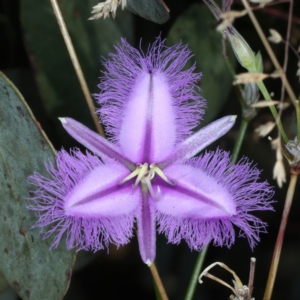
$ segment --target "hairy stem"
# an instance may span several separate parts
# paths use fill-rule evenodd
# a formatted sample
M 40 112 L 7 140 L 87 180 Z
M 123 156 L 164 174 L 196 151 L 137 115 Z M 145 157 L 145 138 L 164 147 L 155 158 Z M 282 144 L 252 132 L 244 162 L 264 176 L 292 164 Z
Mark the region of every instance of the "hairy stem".
M 99 122 L 97 115 L 95 113 L 95 109 L 93 101 L 83 73 L 78 59 L 74 48 L 69 34 L 61 12 L 57 2 L 57 0 L 50 0 L 55 15 L 61 32 L 69 54 L 77 76 L 82 90 L 86 101 L 96 128 L 99 134 L 105 137 L 105 134 L 102 126 Z
M 208 247 L 209 249 L 209 243 L 199 254 L 197 258 L 191 278 L 189 284 L 184 300 L 191 300 L 193 297 L 197 283 L 198 283 L 198 278 L 203 266 L 204 261 L 207 253 Z
M 294 195 L 296 185 L 298 176 L 297 174 L 291 174 L 291 176 L 287 193 L 285 201 L 285 204 L 282 217 L 278 235 L 275 246 L 272 260 L 267 283 L 263 300 L 270 300 L 271 298 L 275 281 L 280 257 L 286 226 L 290 210 Z
M 152 263 L 150 267 L 149 267 L 154 281 L 158 290 L 162 300 L 168 300 L 168 298 L 165 290 L 161 280 L 159 274 L 155 265 L 155 263 Z

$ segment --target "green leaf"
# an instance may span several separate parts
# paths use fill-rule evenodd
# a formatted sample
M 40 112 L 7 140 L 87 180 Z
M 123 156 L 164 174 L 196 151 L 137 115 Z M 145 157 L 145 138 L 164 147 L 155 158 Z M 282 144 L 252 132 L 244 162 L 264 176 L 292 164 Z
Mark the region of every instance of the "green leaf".
M 37 220 L 36 215 L 25 207 L 30 203 L 26 198 L 30 197 L 29 192 L 33 187 L 28 184 L 27 178 L 36 171 L 45 175 L 44 161 L 54 160 L 55 153 L 53 148 L 29 109 L 22 96 L 10 81 L 0 72 L 0 184 L 2 189 L 0 196 L 1 209 L 0 216 L 0 238 L 1 242 L 0 271 L 13 289 L 19 294 L 22 299 L 37 299 L 50 300 L 61 299 L 69 286 L 70 278 L 75 257 L 74 251 L 67 251 L 63 242 L 56 250 L 49 251 L 51 239 L 43 240 L 38 238 L 39 229 L 31 229 Z
M 128 0 L 126 8 L 130 11 L 148 20 L 152 21 L 156 23 L 161 24 L 165 23 L 169 18 L 169 10 L 163 0 Z
M 25 42 L 33 66 L 36 72 L 36 78 L 41 96 L 42 96 L 45 107 L 49 114 L 56 123 L 58 129 L 62 129 L 57 118 L 66 116 L 71 117 L 85 124 L 90 127 L 93 127 L 93 122 L 69 56 L 51 6 L 50 1 L 23 0 L 21 3 L 21 19 L 25 36 Z M 91 93 L 99 92 L 98 85 L 102 67 L 101 62 L 102 56 L 107 57 L 109 52 L 114 52 L 114 46 L 120 42 L 120 38 L 124 36 L 130 43 L 133 38 L 133 31 L 132 14 L 126 11 L 118 10 L 117 16 L 115 20 L 110 19 L 89 21 L 88 19 L 91 15 L 92 7 L 99 1 L 91 0 L 74 0 L 70 1 L 59 1 L 60 7 L 86 79 Z M 70 139 L 66 133 L 63 138 Z
M 206 6 L 197 4 L 193 4 L 176 20 L 169 33 L 167 40 L 167 45 L 173 45 L 181 41 L 187 44 L 192 51 L 194 55 L 187 65 L 189 68 L 196 60 L 196 72 L 202 72 L 203 74 L 200 84 L 202 91 L 202 95 L 207 101 L 207 107 L 205 111 L 204 119 L 201 123 L 201 127 L 212 121 L 218 114 L 226 102 L 227 97 L 232 85 L 232 78 L 229 71 L 222 53 L 222 35 L 215 30 L 216 22 L 213 16 L 208 10 Z M 229 46 L 227 48 L 232 61 L 235 65 L 235 59 Z

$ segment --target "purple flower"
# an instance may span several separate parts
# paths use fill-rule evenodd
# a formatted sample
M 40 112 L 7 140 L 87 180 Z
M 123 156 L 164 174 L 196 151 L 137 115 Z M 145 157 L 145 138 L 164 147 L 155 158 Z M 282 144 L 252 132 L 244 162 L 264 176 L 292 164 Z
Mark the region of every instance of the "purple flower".
M 94 154 L 87 152 L 86 156 L 76 149 L 69 154 L 63 150 L 57 153 L 57 168 L 50 163 L 45 165 L 51 178 L 36 174 L 30 177 L 30 182 L 38 187 L 31 199 L 34 203 L 28 208 L 36 211 L 39 217 L 36 227 L 47 227 L 44 237 L 55 235 L 52 247 L 56 247 L 62 237 L 66 236 L 68 248 L 100 250 L 110 243 L 118 245 L 126 244 L 132 235 L 134 224 L 136 220 L 140 252 L 143 261 L 149 265 L 155 260 L 156 223 L 159 232 L 165 233 L 169 242 L 178 243 L 184 238 L 192 249 L 199 250 L 212 240 L 217 245 L 231 245 L 235 238 L 233 224 L 240 228 L 253 247 L 259 239 L 258 234 L 265 229 L 265 223 L 248 213 L 254 210 L 271 210 L 270 202 L 273 192 L 266 182 L 258 183 L 260 171 L 250 165 L 247 159 L 243 159 L 236 165 L 231 164 L 229 156 L 226 152 L 219 150 L 207 153 L 197 158 L 191 158 L 228 131 L 234 124 L 235 116 L 223 117 L 193 134 L 190 130 L 197 125 L 202 114 L 203 101 L 197 92 L 195 85 L 200 78 L 200 74 L 193 74 L 194 66 L 187 70 L 182 70 L 190 56 L 190 50 L 180 44 L 170 48 L 166 47 L 158 38 L 146 54 L 142 54 L 123 40 L 121 44 L 105 63 L 107 71 L 101 80 L 100 87 L 102 91 L 97 97 L 100 106 L 99 113 L 110 136 L 110 142 L 71 118 L 61 118 L 62 123 L 67 132 Z

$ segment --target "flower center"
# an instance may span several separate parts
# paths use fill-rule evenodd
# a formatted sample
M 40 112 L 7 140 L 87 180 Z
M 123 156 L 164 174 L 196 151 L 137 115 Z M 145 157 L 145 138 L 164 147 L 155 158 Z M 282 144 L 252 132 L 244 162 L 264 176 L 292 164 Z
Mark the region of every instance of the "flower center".
M 156 193 L 155 195 L 151 182 L 151 181 L 155 176 L 156 174 L 166 182 L 174 187 L 175 183 L 169 180 L 164 173 L 155 163 L 151 163 L 149 167 L 149 163 L 145 163 L 143 164 L 138 164 L 135 170 L 122 180 L 119 182 L 119 186 L 131 179 L 135 177 L 136 177 L 135 183 L 133 185 L 134 189 L 140 182 L 146 184 L 150 193 L 153 198 L 153 199 L 157 199 Z

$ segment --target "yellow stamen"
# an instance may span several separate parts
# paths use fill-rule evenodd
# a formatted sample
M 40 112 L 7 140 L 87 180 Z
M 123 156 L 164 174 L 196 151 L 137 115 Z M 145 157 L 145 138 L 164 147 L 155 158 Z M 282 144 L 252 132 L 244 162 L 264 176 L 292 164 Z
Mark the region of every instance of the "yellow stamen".
M 161 177 L 164 181 L 173 186 L 175 186 L 175 183 L 169 180 L 166 176 L 161 169 L 154 164 L 152 163 L 150 166 L 150 170 L 152 169 L 155 173 Z
M 122 180 L 119 182 L 119 185 L 121 185 L 127 181 L 133 178 L 138 175 L 140 171 L 140 167 L 137 167 L 135 170 Z
M 145 164 L 141 165 L 139 172 L 139 173 L 135 182 L 134 186 L 135 188 L 147 172 L 148 170 L 148 163 L 143 163 Z

